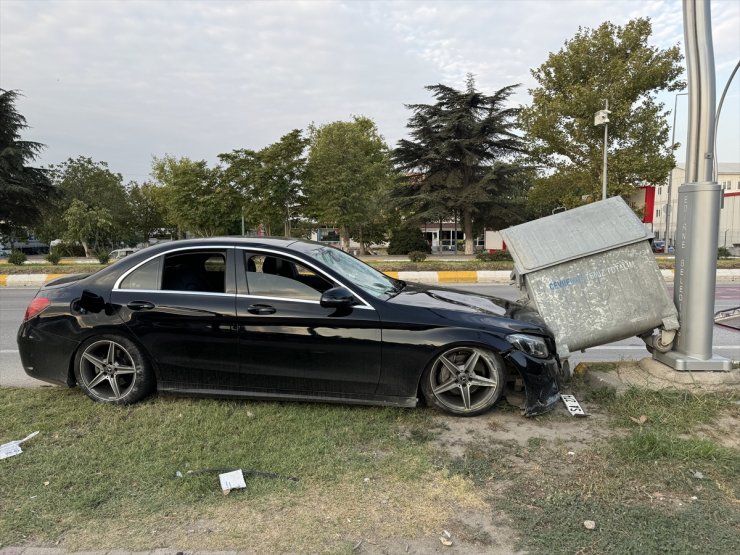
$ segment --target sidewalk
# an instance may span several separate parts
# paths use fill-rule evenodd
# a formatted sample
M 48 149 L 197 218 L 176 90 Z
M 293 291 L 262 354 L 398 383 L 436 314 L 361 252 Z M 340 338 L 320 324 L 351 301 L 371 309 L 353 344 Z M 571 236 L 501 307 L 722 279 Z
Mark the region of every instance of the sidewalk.
M 511 271 L 482 271 L 418 271 L 384 272 L 389 276 L 406 281 L 429 284 L 475 283 L 480 284 L 507 284 L 511 282 Z M 47 282 L 67 274 L 0 274 L 0 287 L 40 287 Z M 740 269 L 718 269 L 716 276 L 717 283 L 727 283 L 740 282 Z M 674 279 L 674 270 L 660 270 L 665 282 L 672 283 Z

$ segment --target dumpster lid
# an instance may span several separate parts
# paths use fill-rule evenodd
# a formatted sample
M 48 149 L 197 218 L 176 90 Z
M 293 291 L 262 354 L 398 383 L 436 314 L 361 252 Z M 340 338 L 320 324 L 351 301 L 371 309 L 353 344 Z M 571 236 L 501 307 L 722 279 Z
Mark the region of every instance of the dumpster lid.
M 649 239 L 653 236 L 621 197 L 617 196 L 508 228 L 501 231 L 504 240 L 513 257 L 518 274 L 525 274 L 574 259 L 580 258 Z

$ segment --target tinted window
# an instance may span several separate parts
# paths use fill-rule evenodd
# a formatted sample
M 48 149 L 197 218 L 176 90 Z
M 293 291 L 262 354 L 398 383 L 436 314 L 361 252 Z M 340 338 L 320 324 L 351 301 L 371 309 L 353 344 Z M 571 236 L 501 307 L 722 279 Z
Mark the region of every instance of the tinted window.
M 224 251 L 187 251 L 165 255 L 162 276 L 162 290 L 213 292 L 225 293 L 225 263 L 226 259 Z
M 160 266 L 162 258 L 158 257 L 141 266 L 126 277 L 120 284 L 120 289 L 156 290 L 160 289 Z
M 285 258 L 269 255 L 251 255 L 245 252 L 245 261 L 247 286 L 250 295 L 303 300 L 319 300 L 322 293 L 334 285 L 309 268 L 297 262 Z

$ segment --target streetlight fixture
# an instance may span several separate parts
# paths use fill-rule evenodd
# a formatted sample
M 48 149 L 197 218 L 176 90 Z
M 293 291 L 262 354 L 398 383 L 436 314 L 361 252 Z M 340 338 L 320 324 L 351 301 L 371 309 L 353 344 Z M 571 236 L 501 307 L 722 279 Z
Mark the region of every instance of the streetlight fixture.
M 608 126 L 609 120 L 608 115 L 612 112 L 608 110 L 608 100 L 605 100 L 605 109 L 595 113 L 594 126 L 604 125 L 603 163 L 602 190 L 602 200 L 607 199 L 607 148 Z
M 668 248 L 670 245 L 670 236 L 669 238 L 671 224 L 672 210 L 672 187 L 673 167 L 669 174 L 667 192 L 666 217 L 666 222 L 664 238 L 665 242 L 665 252 L 668 252 Z M 671 144 L 671 148 L 673 148 L 675 144 L 676 116 L 677 116 L 677 101 L 679 96 L 688 95 L 688 91 L 681 93 L 676 93 L 674 101 L 673 122 Z

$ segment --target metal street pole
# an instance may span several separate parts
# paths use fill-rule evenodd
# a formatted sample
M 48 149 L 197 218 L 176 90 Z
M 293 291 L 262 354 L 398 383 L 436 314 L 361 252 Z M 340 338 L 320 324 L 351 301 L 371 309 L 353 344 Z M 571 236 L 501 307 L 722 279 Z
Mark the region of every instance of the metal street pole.
M 602 200 L 605 200 L 607 196 L 607 156 L 608 122 L 609 122 L 608 115 L 611 113 L 608 109 L 608 98 L 605 102 L 605 109 L 596 112 L 594 119 L 594 126 L 604 125 L 603 163 L 602 176 Z
M 603 158 L 603 166 L 602 189 L 602 200 L 605 200 L 607 197 L 607 148 L 608 126 L 608 119 L 606 119 L 604 126 L 604 135 Z M 608 98 L 605 102 L 605 111 L 608 115 L 609 112 L 608 107 Z
M 672 168 L 669 174 L 667 192 L 666 221 L 664 238 L 665 242 L 665 252 L 668 252 L 668 248 L 670 244 L 671 219 L 672 215 L 672 186 L 673 170 Z M 683 93 L 678 93 L 675 95 L 673 116 L 673 122 L 671 144 L 671 149 L 675 144 L 676 117 L 677 113 L 677 101 L 679 96 L 688 95 L 688 91 Z
M 689 89 L 689 127 L 686 152 L 686 182 L 679 187 L 676 239 L 676 266 L 674 280 L 674 301 L 679 313 L 680 327 L 674 345 L 674 350 L 667 353 L 654 352 L 654 358 L 680 371 L 731 371 L 732 361 L 712 354 L 714 301 L 721 187 L 713 180 L 713 165 L 715 114 L 715 77 L 709 0 L 683 0 L 683 13 Z

